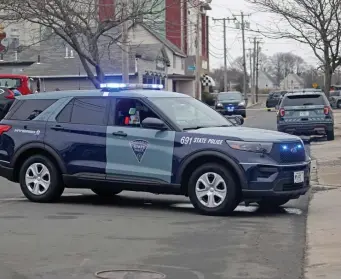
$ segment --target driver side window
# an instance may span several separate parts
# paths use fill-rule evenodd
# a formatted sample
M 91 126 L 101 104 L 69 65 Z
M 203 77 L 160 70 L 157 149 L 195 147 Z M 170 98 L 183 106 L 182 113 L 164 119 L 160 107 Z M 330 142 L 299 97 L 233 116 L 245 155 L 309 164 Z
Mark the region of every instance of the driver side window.
M 115 119 L 115 126 L 132 127 L 140 127 L 143 120 L 149 117 L 161 119 L 159 117 L 138 99 L 130 98 L 119 98 L 116 100 Z

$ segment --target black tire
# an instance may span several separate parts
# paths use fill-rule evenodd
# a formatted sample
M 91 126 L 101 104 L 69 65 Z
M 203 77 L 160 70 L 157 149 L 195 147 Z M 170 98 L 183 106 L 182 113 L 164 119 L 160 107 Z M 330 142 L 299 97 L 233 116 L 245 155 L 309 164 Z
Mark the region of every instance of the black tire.
M 59 200 L 65 188 L 62 178 L 61 174 L 56 165 L 47 157 L 43 155 L 35 155 L 28 158 L 22 165 L 20 169 L 19 176 L 19 181 L 21 189 L 23 193 L 27 199 L 33 202 L 46 203 L 55 202 Z M 29 190 L 29 186 L 26 183 L 26 173 L 31 166 L 36 163 L 40 165 L 44 165 L 48 169 L 49 173 L 49 179 L 50 183 L 48 189 L 43 193 L 38 195 L 34 194 Z
M 336 105 L 337 108 L 340 109 L 341 109 L 341 101 L 338 101 Z
M 268 110 L 270 113 L 271 109 L 272 108 L 267 108 L 267 112 Z
M 209 215 L 213 216 L 226 215 L 232 213 L 239 203 L 240 199 L 238 188 L 235 177 L 232 174 L 227 168 L 220 164 L 216 163 L 207 163 L 197 168 L 192 174 L 189 180 L 188 187 L 188 194 L 191 202 L 198 212 L 204 215 Z M 201 203 L 196 194 L 196 184 L 199 178 L 206 173 L 216 173 L 222 177 L 226 185 L 226 190 L 227 194 L 225 198 L 219 206 L 212 208 L 206 206 Z
M 272 198 L 265 198 L 262 200 L 258 202 L 257 202 L 260 207 L 267 208 L 274 208 L 279 207 L 287 203 L 290 199 L 291 198 L 283 197 L 274 197 Z
M 334 129 L 330 130 L 328 130 L 327 133 L 327 141 L 331 141 L 334 140 L 335 136 L 334 133 Z
M 245 110 L 242 114 L 241 112 L 241 116 L 244 118 L 246 118 L 246 112 Z
M 116 195 L 122 192 L 122 190 L 102 188 L 94 188 L 90 190 L 99 196 L 102 197 L 111 197 Z

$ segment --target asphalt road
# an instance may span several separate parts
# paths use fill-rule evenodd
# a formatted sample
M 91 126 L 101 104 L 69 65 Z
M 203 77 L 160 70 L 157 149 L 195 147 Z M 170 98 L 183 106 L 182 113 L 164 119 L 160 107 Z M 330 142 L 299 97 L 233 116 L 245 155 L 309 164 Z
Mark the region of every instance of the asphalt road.
M 96 271 L 112 269 L 140 269 L 160 272 L 172 279 L 242 279 L 268 279 L 294 279 L 302 278 L 305 240 L 305 228 L 308 198 L 307 196 L 286 205 L 276 212 L 263 212 L 255 206 L 239 206 L 232 217 L 209 217 L 197 215 L 186 198 L 135 193 L 123 193 L 119 196 L 110 200 L 102 200 L 86 191 L 68 191 L 59 204 L 34 204 L 23 199 L 18 186 L 0 179 L 0 267 L 1 279 L 13 278 L 20 279 L 36 278 L 53 279 L 91 279 Z M 250 109 L 245 126 L 257 127 L 275 129 L 275 113 Z M 134 277 L 132 273 L 126 277 L 116 275 L 103 278 L 157 279 L 162 277 Z

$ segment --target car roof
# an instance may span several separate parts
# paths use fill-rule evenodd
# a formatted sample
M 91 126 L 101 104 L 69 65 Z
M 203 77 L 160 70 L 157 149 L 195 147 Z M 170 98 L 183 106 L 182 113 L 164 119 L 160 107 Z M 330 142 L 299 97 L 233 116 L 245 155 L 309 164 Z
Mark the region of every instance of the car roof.
M 66 97 L 90 97 L 103 96 L 108 91 L 102 90 L 71 90 L 69 91 L 55 91 L 38 93 L 19 96 L 16 98 L 21 100 L 36 99 L 58 99 Z M 172 98 L 170 97 L 177 98 L 182 98 L 186 97 L 191 98 L 186 94 L 168 91 L 154 90 L 149 90 L 135 89 L 133 90 L 125 90 L 114 92 L 109 92 L 104 96 L 123 97 L 135 97 L 150 98 L 155 97 Z
M 287 93 L 284 95 L 285 97 L 294 96 L 304 96 L 309 94 L 310 95 L 321 95 L 322 97 L 323 93 L 318 91 L 312 92 L 304 92 L 300 91 L 300 92 Z

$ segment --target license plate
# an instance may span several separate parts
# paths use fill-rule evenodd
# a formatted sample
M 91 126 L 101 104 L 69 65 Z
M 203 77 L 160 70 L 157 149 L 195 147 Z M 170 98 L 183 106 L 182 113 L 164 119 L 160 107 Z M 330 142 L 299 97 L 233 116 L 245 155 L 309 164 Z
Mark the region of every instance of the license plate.
M 298 172 L 294 172 L 294 183 L 303 183 L 304 181 L 304 171 L 300 171 Z
M 303 112 L 300 112 L 300 116 L 305 117 L 305 116 L 309 116 L 309 112 L 305 111 L 301 111 Z
M 227 107 L 227 109 L 229 112 L 233 112 L 234 111 L 234 107 Z

